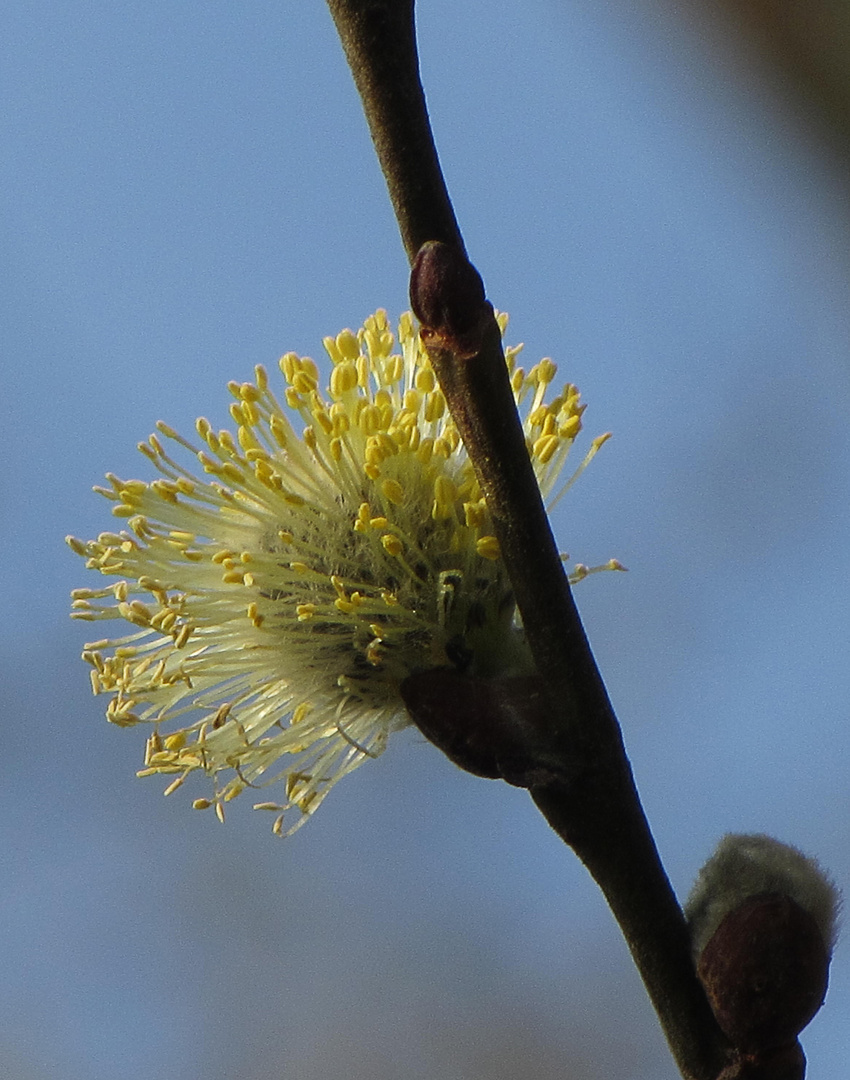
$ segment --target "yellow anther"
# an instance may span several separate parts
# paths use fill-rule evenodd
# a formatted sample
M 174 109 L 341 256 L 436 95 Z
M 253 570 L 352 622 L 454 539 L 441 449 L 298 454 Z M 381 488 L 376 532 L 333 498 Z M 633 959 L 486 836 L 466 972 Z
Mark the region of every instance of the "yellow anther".
M 381 410 L 375 405 L 369 404 L 362 408 L 358 417 L 358 426 L 364 435 L 372 435 L 376 433 L 380 430 L 381 422 Z
M 250 452 L 259 449 L 260 445 L 250 428 L 241 423 L 237 430 L 237 436 L 239 444 L 243 451 L 250 455 Z
M 181 626 L 174 639 L 174 647 L 177 649 L 181 649 L 185 646 L 194 630 L 194 626 L 190 623 L 186 623 Z
M 272 414 L 269 423 L 270 429 L 273 436 L 278 445 L 285 450 L 289 442 L 288 435 L 289 429 L 287 424 L 278 414 Z
M 398 482 L 388 478 L 381 483 L 381 490 L 385 498 L 394 505 L 401 505 L 404 501 L 405 494 L 402 485 Z
M 400 355 L 396 355 L 389 358 L 385 372 L 385 378 L 388 384 L 392 385 L 396 383 L 401 379 L 404 372 L 404 363 L 403 359 Z
M 441 391 L 435 390 L 427 396 L 425 403 L 424 414 L 424 418 L 426 422 L 431 423 L 435 422 L 441 418 L 445 413 L 446 409 L 446 403 Z
M 185 731 L 180 731 L 166 737 L 163 741 L 164 749 L 168 751 L 176 751 L 182 749 L 186 744 L 186 735 Z
M 348 392 L 354 390 L 357 386 L 357 369 L 354 361 L 344 361 L 335 367 L 331 373 L 330 384 L 330 390 L 331 396 L 338 399 Z
M 298 369 L 299 359 L 295 353 L 291 352 L 282 356 L 279 360 L 279 367 L 287 382 L 291 382 Z
M 305 622 L 310 620 L 314 617 L 316 609 L 315 605 L 311 603 L 304 603 L 297 605 L 296 610 L 298 621 Z
M 436 378 L 433 372 L 430 368 L 420 368 L 417 372 L 415 378 L 415 387 L 421 394 L 428 394 L 432 393 L 436 386 Z
M 300 371 L 304 374 L 313 382 L 318 386 L 319 377 L 320 373 L 316 364 L 312 359 L 308 357 L 300 358 Z
M 205 472 L 207 472 L 213 475 L 221 475 L 223 471 L 223 467 L 208 456 L 205 452 L 201 451 L 197 455 L 200 463 L 203 467 Z
M 294 725 L 302 722 L 311 710 L 313 706 L 310 702 L 302 702 L 293 711 L 291 719 L 291 723 Z
M 477 529 L 483 526 L 487 517 L 486 504 L 483 499 L 476 502 L 470 502 L 464 503 L 464 507 L 465 523 L 468 527 Z
M 312 411 L 314 418 L 326 435 L 330 435 L 334 429 L 334 425 L 326 410 L 321 407 L 314 407 Z
M 118 603 L 118 611 L 122 618 L 138 626 L 147 628 L 150 623 L 150 616 L 135 610 L 130 603 Z
M 193 801 L 192 804 L 193 809 L 202 810 L 210 808 L 213 804 L 211 800 L 204 798 L 198 798 Z
M 556 435 L 544 435 L 537 439 L 533 445 L 533 454 L 543 464 L 547 464 L 555 454 L 560 444 L 560 438 Z
M 333 364 L 337 364 L 341 362 L 343 358 L 337 347 L 334 337 L 327 336 L 323 338 L 323 345 L 327 353 Z
M 167 609 L 162 609 L 155 614 L 150 621 L 153 628 L 164 634 L 170 633 L 178 617 L 175 611 Z
M 344 359 L 349 361 L 357 359 L 360 354 L 360 346 L 357 338 L 350 329 L 345 329 L 336 336 L 335 344 L 340 354 Z
M 457 497 L 457 486 L 447 475 L 441 474 L 436 477 L 434 484 L 434 497 L 437 502 L 443 505 L 448 504 L 452 506 Z
M 381 542 L 384 548 L 390 556 L 397 557 L 401 555 L 403 551 L 403 544 L 397 536 L 388 533 L 381 536 Z M 386 601 L 386 596 L 383 593 L 382 595 Z
M 612 437 L 612 432 L 608 432 L 595 438 L 592 442 L 592 450 L 597 451 L 606 442 Z
M 560 427 L 558 432 L 562 439 L 573 441 L 581 429 L 581 418 L 577 415 L 573 415 L 564 423 Z
M 333 429 L 335 437 L 341 437 L 347 434 L 351 427 L 351 420 L 347 412 L 338 407 L 339 403 L 335 403 L 331 408 L 331 417 L 334 425 Z
M 151 461 L 156 465 L 156 454 L 149 445 L 139 442 L 137 446 L 138 451 L 148 458 Z M 95 490 L 99 490 L 96 487 Z
M 500 558 L 500 550 L 497 538 L 491 535 L 479 538 L 476 543 L 476 551 L 483 558 L 494 561 Z
M 541 427 L 550 413 L 550 408 L 546 405 L 540 405 L 537 409 L 533 410 L 528 416 L 527 423 L 530 427 Z
M 138 600 L 133 600 L 129 605 L 134 614 L 146 622 L 149 622 L 152 614 L 148 606 Z
M 551 384 L 557 373 L 557 365 L 548 357 L 541 360 L 537 366 L 533 369 L 536 374 L 537 381 L 541 384 L 546 385 Z

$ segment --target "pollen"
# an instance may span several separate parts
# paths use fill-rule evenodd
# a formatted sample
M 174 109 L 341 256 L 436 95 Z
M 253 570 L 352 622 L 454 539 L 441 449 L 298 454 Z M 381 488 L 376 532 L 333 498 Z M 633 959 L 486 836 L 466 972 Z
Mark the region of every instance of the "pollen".
M 283 384 L 255 366 L 254 381 L 229 383 L 232 430 L 215 430 L 205 417 L 196 421 L 197 446 L 164 423 L 138 449 L 159 475 L 149 480 L 108 478 L 98 490 L 120 522 L 90 542 L 68 537 L 69 548 L 108 583 L 72 593 L 72 617 L 89 622 L 117 621 L 124 629 L 84 646 L 93 693 L 108 695 L 107 720 L 121 727 L 148 725 L 141 776 L 160 776 L 169 795 L 204 778 L 213 791 L 191 797 L 191 805 L 224 819 L 224 807 L 250 788 L 256 808 L 274 810 L 273 833 L 286 836 L 309 818 L 340 778 L 382 753 L 391 735 L 410 724 L 399 691 L 408 674 L 463 662 L 463 670 L 484 677 L 528 672 L 531 662 L 488 508 L 411 317 L 403 315 L 396 335 L 380 310 L 355 331 L 345 330 L 323 342 L 330 362 L 325 383 L 315 361 L 286 352 L 278 362 Z M 572 383 L 546 401 L 558 369 L 546 358 L 525 373 L 513 348 L 505 354 L 534 469 L 545 497 L 551 496 L 582 424 L 583 406 Z M 599 436 L 554 499 L 561 498 L 609 436 Z M 571 580 L 623 566 L 613 559 L 599 566 L 573 565 Z M 276 790 L 269 802 L 255 793 L 269 786 Z

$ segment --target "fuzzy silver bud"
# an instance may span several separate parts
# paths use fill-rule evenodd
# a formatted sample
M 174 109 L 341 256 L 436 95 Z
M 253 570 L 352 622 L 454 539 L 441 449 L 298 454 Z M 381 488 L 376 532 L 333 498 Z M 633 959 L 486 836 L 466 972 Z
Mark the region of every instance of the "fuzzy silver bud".
M 806 1066 L 796 1037 L 820 1008 L 827 990 L 829 964 L 836 937 L 837 918 L 840 901 L 838 891 L 817 863 L 796 849 L 764 835 L 730 835 L 726 835 L 699 875 L 684 910 L 690 924 L 697 971 L 718 1023 L 739 1053 L 738 1063 L 729 1077 L 802 1077 Z
M 795 848 L 764 834 L 727 834 L 720 841 L 714 853 L 702 868 L 685 905 L 685 914 L 691 928 L 694 956 L 698 957 L 724 917 L 748 898 L 761 893 L 777 893 L 789 896 L 815 919 L 825 944 L 831 953 L 837 939 L 840 892 L 816 861 Z

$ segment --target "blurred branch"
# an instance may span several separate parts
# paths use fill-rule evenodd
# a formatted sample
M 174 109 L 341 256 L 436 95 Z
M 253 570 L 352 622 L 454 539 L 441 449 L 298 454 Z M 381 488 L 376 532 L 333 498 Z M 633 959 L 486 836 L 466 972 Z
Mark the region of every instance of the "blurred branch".
M 694 972 L 687 926 L 660 861 L 639 800 L 619 728 L 577 612 L 539 492 L 510 387 L 498 327 L 477 274 L 468 261 L 435 150 L 419 76 L 412 0 L 327 0 L 361 97 L 409 258 L 414 264 L 411 294 L 435 372 L 480 481 L 538 671 L 543 709 L 518 721 L 519 734 L 506 752 L 535 758 L 539 765 L 518 776 L 470 769 L 526 786 L 551 825 L 578 854 L 602 889 L 631 949 L 683 1076 L 697 1080 L 714 1080 L 725 1062 L 727 1048 Z M 512 706 L 502 729 L 509 729 L 517 710 Z M 548 744 L 545 754 L 538 751 L 541 737 Z M 491 702 L 495 712 L 501 707 L 495 695 Z
M 784 86 L 809 106 L 820 121 L 828 142 L 846 158 L 850 136 L 850 7 L 845 0 L 723 0 L 708 3 L 704 0 L 689 0 L 700 17 L 723 17 L 731 21 L 744 38 L 781 74 Z M 676 3 L 676 15 L 681 13 L 681 6 Z

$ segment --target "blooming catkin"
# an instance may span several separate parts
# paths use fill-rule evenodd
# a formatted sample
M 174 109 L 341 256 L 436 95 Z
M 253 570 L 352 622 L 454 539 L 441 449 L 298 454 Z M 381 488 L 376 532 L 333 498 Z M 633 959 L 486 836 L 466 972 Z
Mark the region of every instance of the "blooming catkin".
M 332 364 L 327 392 L 321 393 L 315 362 L 290 353 L 282 357 L 283 400 L 279 402 L 265 369 L 256 367 L 254 382 L 229 384 L 234 431 L 216 431 L 206 419 L 197 420 L 197 445 L 163 424 L 139 449 L 161 476 L 151 481 L 106 476 L 109 486 L 97 488 L 126 527 L 88 542 L 67 538 L 89 568 L 115 580 L 105 588 L 75 590 L 73 616 L 88 621 L 124 620 L 129 633 L 85 645 L 95 694 L 108 694 L 107 719 L 117 726 L 151 725 L 141 776 L 168 775 L 168 795 L 196 771 L 213 777 L 213 792 L 192 805 L 224 815 L 224 805 L 243 791 L 281 782 L 279 798 L 255 805 L 275 813 L 274 832 L 290 832 L 313 812 L 336 781 L 383 750 L 389 735 L 409 723 L 398 688 L 411 673 L 447 666 L 482 677 L 526 672 L 530 661 L 485 501 L 410 315 L 401 316 L 397 342 L 381 310 L 355 334 L 348 329 L 324 342 Z M 551 493 L 581 426 L 583 407 L 572 384 L 547 403 L 543 400 L 557 370 L 548 358 L 523 372 L 514 347 L 505 353 L 531 456 L 544 496 Z M 598 437 L 558 498 L 606 440 Z M 570 576 L 575 582 L 593 571 L 578 563 Z M 293 825 L 283 827 L 288 809 L 300 810 Z M 592 570 L 622 568 L 615 560 Z

